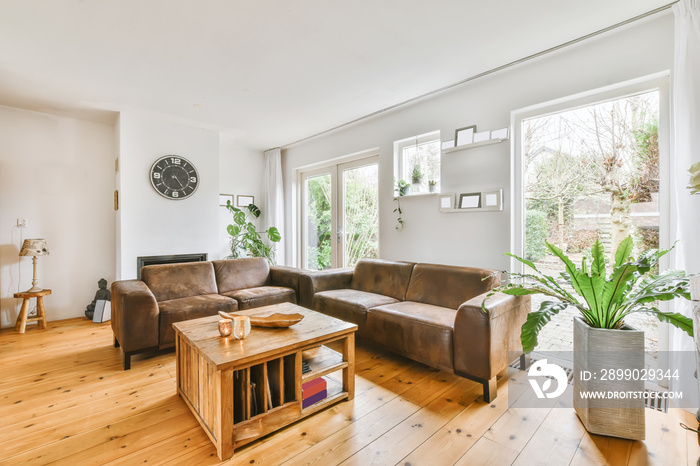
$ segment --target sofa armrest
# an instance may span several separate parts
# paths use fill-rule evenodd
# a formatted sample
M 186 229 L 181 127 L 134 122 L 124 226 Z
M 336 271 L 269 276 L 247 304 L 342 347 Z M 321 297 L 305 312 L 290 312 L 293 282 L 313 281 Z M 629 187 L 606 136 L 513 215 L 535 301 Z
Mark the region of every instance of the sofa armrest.
M 487 300 L 485 305 L 486 311 L 481 308 L 487 292 L 464 303 L 459 307 L 455 320 L 453 336 L 455 372 L 490 381 L 510 364 L 508 353 L 522 351 L 520 336 L 522 325 L 526 320 L 531 308 L 530 296 L 514 296 L 501 293 L 496 293 Z
M 270 282 L 272 286 L 280 286 L 294 289 L 296 296 L 297 302 L 299 302 L 299 288 L 300 276 L 304 270 L 302 269 L 293 267 L 281 266 L 270 266 Z
M 111 324 L 115 337 L 125 353 L 137 351 L 148 348 L 157 347 L 159 343 L 159 309 L 155 297 L 146 284 L 140 280 L 114 281 L 111 287 L 111 299 L 112 313 Z
M 351 287 L 354 268 L 344 268 L 340 269 L 335 269 L 324 271 L 305 271 L 300 275 L 299 304 L 309 309 L 312 309 L 313 297 L 318 292 L 337 289 L 347 289 Z

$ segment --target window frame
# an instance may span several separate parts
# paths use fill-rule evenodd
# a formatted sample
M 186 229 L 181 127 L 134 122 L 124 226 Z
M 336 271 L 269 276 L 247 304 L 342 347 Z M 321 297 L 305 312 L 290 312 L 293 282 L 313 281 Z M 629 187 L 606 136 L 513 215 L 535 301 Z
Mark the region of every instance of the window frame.
M 396 188 L 396 184 L 400 180 L 404 180 L 410 184 L 411 179 L 410 172 L 406 166 L 404 152 L 406 148 L 412 147 L 433 142 L 437 144 L 437 161 L 438 167 L 437 171 L 438 175 L 437 182 L 438 189 L 431 193 L 428 189 L 415 193 L 410 192 L 405 196 L 415 196 L 439 193 L 441 184 L 441 168 L 442 164 L 441 135 L 440 130 L 435 130 L 429 132 L 403 139 L 394 142 L 394 195 L 398 197 L 398 192 Z

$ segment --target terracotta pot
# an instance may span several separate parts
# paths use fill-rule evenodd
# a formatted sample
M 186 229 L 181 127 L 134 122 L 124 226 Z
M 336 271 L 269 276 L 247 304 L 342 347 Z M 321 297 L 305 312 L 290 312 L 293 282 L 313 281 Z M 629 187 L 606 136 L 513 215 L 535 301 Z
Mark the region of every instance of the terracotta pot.
M 587 431 L 596 434 L 636 440 L 645 440 L 645 403 L 642 397 L 634 398 L 630 393 L 644 393 L 644 381 L 642 375 L 645 367 L 644 332 L 627 327 L 619 330 L 600 329 L 591 327 L 578 317 L 574 318 L 574 409 Z M 582 393 L 616 393 L 621 397 L 600 399 L 586 398 Z

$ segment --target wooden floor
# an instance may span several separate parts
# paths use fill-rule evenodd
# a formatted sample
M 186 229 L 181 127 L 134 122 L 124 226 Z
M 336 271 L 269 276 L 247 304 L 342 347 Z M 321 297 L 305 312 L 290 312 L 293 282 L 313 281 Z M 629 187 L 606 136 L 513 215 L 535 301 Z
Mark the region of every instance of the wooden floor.
M 572 409 L 507 409 L 508 396 L 516 396 L 526 381 L 516 369 L 499 383 L 497 400 L 490 404 L 483 403 L 478 384 L 443 372 L 439 372 L 397 356 L 361 347 L 357 349 L 356 399 L 343 402 L 236 451 L 226 464 L 415 465 L 536 465 L 601 465 L 695 465 L 700 454 L 697 435 L 680 429 L 679 421 L 696 427 L 694 416 L 677 409 L 667 415 L 647 409 L 647 441 L 635 442 L 586 434 Z M 23 336 L 12 330 L 0 330 L 0 464 L 139 464 L 197 465 L 218 464 L 215 449 L 183 401 L 176 395 L 174 352 L 146 359 L 134 358 L 131 371 L 123 371 L 121 350 L 113 348 L 110 324 L 94 324 L 82 318 L 50 323 L 46 331 L 31 326 Z

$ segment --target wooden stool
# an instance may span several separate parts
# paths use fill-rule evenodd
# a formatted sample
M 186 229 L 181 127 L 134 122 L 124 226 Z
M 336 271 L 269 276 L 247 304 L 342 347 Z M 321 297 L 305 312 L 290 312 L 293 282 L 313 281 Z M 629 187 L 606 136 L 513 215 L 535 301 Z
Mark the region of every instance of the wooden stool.
M 13 294 L 15 298 L 22 298 L 23 300 L 22 306 L 16 322 L 15 328 L 21 334 L 25 333 L 25 330 L 27 322 L 37 322 L 40 329 L 46 329 L 46 319 L 45 310 L 43 302 L 43 297 L 51 294 L 50 288 L 35 292 L 21 292 Z M 37 298 L 37 317 L 28 318 L 29 306 L 31 298 Z

